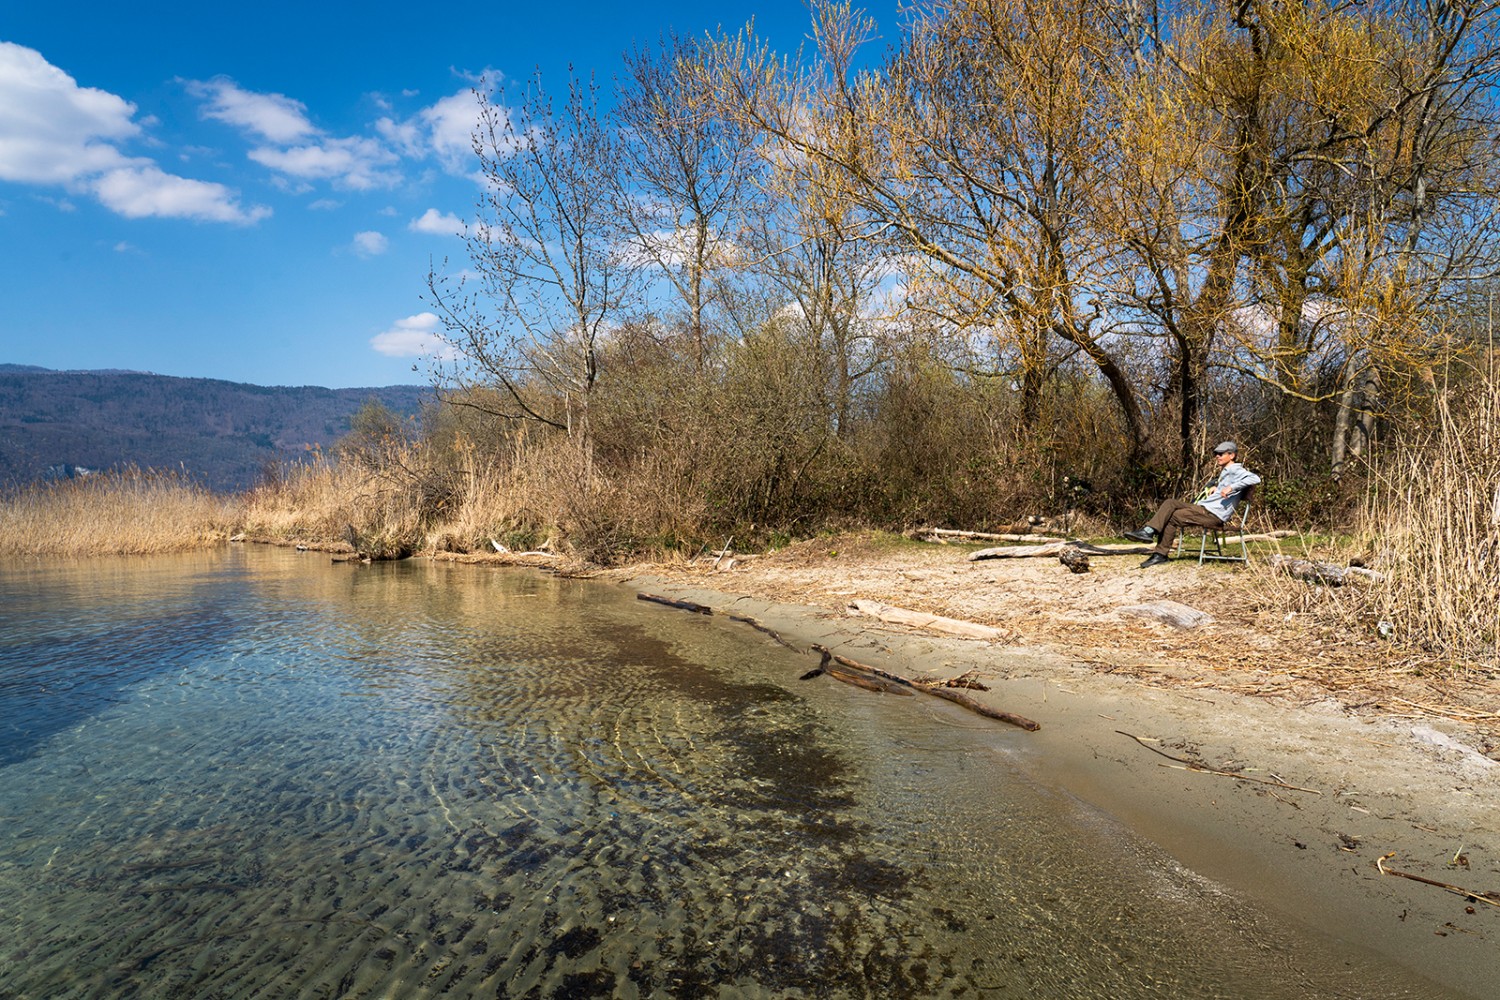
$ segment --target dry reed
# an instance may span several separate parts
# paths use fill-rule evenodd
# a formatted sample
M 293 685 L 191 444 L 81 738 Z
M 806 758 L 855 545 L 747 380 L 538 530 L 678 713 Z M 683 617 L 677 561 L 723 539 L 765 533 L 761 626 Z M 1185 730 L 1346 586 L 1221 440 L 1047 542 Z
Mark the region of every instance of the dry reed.
M 1420 647 L 1456 661 L 1500 666 L 1497 644 L 1500 640 L 1500 371 L 1493 353 L 1483 376 L 1450 399 L 1446 394 L 1438 398 L 1434 425 L 1427 439 L 1397 447 L 1375 476 L 1374 487 L 1364 510 L 1363 541 L 1376 556 L 1391 583 L 1370 593 L 1371 608 L 1403 644 Z
M 36 484 L 0 497 L 0 556 L 16 557 L 145 554 L 184 550 L 225 540 L 235 517 L 233 502 L 213 494 L 177 474 L 130 469 L 55 483 Z

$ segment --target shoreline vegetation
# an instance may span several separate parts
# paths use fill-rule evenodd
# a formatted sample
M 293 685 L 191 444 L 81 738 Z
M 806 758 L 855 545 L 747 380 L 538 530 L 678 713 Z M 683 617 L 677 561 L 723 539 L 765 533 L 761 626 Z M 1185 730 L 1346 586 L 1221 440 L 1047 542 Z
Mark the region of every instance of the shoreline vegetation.
M 412 420 L 367 403 L 338 447 L 271 468 L 243 495 L 215 496 L 183 477 L 130 470 L 0 494 L 0 560 L 161 552 L 244 539 L 333 551 L 343 560 L 425 558 L 542 564 L 557 572 L 665 581 L 658 593 L 701 604 L 761 604 L 805 632 L 840 632 L 851 660 L 945 655 L 1000 674 L 1050 753 L 1071 754 L 1031 694 L 1077 686 L 1079 727 L 1160 694 L 1201 733 L 1233 729 L 1264 765 L 1321 774 L 1318 834 L 1329 842 L 1368 827 L 1393 841 L 1419 828 L 1434 882 L 1472 848 L 1481 883 L 1493 874 L 1500 707 L 1500 358 L 1492 323 L 1500 262 L 1500 18 L 1473 5 L 1204 3 L 1169 5 L 1160 24 L 1129 3 L 950 2 L 921 6 L 874 55 L 875 25 L 848 4 L 813 2 L 811 43 L 793 56 L 772 52 L 752 29 L 631 52 L 611 94 L 576 76 L 550 95 L 537 77 L 479 93 L 474 150 L 486 189 L 464 236 L 467 260 L 428 275 L 428 302 L 444 333 L 431 373 L 438 401 Z M 914 528 L 1116 541 L 1167 497 L 1197 495 L 1213 443 L 1228 437 L 1262 480 L 1251 517 L 1250 565 L 1136 567 L 1140 555 L 1103 545 L 1067 566 L 1051 555 L 971 562 L 976 545 L 917 543 Z M 986 640 L 947 638 L 856 612 L 881 606 L 991 629 Z M 1166 737 L 1121 718 L 1090 749 L 1098 756 L 1151 755 L 1116 731 Z M 1276 570 L 1272 554 L 1371 571 L 1295 578 Z M 1149 830 L 1161 781 L 1112 805 Z M 1218 772 L 1243 748 L 1235 736 L 1201 759 Z
M 1198 494 L 1214 441 L 1237 439 L 1241 461 L 1261 475 L 1252 528 L 1296 534 L 1256 548 L 1379 573 L 1382 583 L 1339 587 L 1260 571 L 1220 576 L 1261 613 L 1326 629 L 1331 642 L 1381 642 L 1369 666 L 1483 678 L 1500 669 L 1500 362 L 1492 322 L 1500 263 L 1500 90 L 1500 20 L 1469 6 L 1181 3 L 1148 18 L 1134 6 L 1083 0 L 933 3 L 881 31 L 853 4 L 815 0 L 808 46 L 778 54 L 749 25 L 635 48 L 608 85 L 569 73 L 550 93 L 539 76 L 476 89 L 473 147 L 484 191 L 463 236 L 465 255 L 428 273 L 426 300 L 443 331 L 428 362 L 437 401 L 408 419 L 371 400 L 337 447 L 269 468 L 243 496 L 215 497 L 183 478 L 132 471 L 10 492 L 0 504 L 0 556 L 158 551 L 236 536 L 341 548 L 359 558 L 532 556 L 580 567 L 692 562 L 705 552 L 769 553 L 799 541 L 923 526 L 1024 535 L 1037 521 L 1067 536 L 1105 541 L 1143 523 L 1161 498 Z
M 490 562 L 529 562 L 576 574 L 644 565 L 721 570 L 790 547 L 840 546 L 839 537 L 864 539 L 864 548 L 904 544 L 917 532 L 908 524 L 832 510 L 799 533 L 794 523 L 777 526 L 713 522 L 706 485 L 666 487 L 628 467 L 619 476 L 599 462 L 584 463 L 574 442 L 561 437 L 526 443 L 497 456 L 460 433 L 417 433 L 372 404 L 356 418 L 356 428 L 340 447 L 306 462 L 269 467 L 256 487 L 237 496 L 211 493 L 183 474 L 134 469 L 30 485 L 0 494 L 0 557 L 21 559 L 159 553 L 243 540 L 301 546 L 374 561 L 419 556 Z M 1203 570 L 1259 615 L 1314 625 L 1329 643 L 1368 651 L 1368 672 L 1422 671 L 1451 679 L 1494 678 L 1500 662 L 1500 378 L 1493 369 L 1455 392 L 1439 395 L 1431 425 L 1390 444 L 1361 470 L 1362 489 L 1337 523 L 1325 515 L 1292 520 L 1285 510 L 1259 510 L 1253 517 L 1250 567 Z M 1043 496 L 1016 501 L 1011 519 L 945 524 L 928 535 L 959 554 L 999 540 L 999 548 L 1071 538 L 1089 542 L 1116 540 L 1134 511 L 1150 509 L 1150 497 L 1114 502 L 1125 515 L 1082 504 L 1058 510 Z M 1275 572 L 1279 554 L 1364 569 L 1372 581 L 1335 587 Z M 1135 558 L 1105 556 L 1103 565 L 1135 565 Z M 845 570 L 831 558 L 825 571 L 834 579 Z

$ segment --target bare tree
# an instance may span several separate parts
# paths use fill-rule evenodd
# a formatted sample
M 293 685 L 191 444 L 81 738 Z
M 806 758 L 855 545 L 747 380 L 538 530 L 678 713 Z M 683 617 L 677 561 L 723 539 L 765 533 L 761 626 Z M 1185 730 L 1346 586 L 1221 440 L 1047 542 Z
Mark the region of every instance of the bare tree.
M 696 45 L 668 34 L 656 48 L 629 53 L 612 117 L 619 145 L 619 215 L 630 247 L 657 279 L 666 283 L 682 312 L 682 324 L 692 344 L 695 362 L 701 369 L 709 354 L 711 332 L 708 315 L 721 294 L 733 251 L 732 241 L 754 162 L 751 135 L 740 121 L 715 114 L 691 68 L 696 59 Z
M 466 237 L 471 270 L 457 276 L 435 273 L 429 276 L 430 299 L 440 311 L 458 357 L 447 373 L 456 389 L 448 398 L 513 420 L 528 421 L 565 431 L 586 444 L 589 432 L 589 407 L 599 375 L 600 346 L 626 301 L 632 284 L 612 195 L 618 143 L 600 123 L 596 85 L 570 76 L 563 106 L 556 110 L 538 75 L 525 88 L 519 107 L 509 109 L 478 90 L 480 113 L 473 143 L 487 187 Z

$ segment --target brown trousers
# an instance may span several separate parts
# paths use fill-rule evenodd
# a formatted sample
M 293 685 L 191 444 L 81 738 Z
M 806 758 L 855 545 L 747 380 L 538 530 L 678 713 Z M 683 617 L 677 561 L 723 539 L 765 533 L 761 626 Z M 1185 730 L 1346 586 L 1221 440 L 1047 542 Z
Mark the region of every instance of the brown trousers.
M 1183 527 L 1218 528 L 1225 524 L 1216 515 L 1200 505 L 1173 499 L 1163 502 L 1154 516 L 1147 524 L 1159 536 L 1154 552 L 1168 556 L 1179 530 Z

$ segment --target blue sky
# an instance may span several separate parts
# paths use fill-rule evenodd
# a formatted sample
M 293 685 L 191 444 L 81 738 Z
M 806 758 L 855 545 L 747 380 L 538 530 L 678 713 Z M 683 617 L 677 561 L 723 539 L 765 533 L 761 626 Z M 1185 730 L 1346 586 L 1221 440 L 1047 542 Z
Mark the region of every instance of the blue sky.
M 429 262 L 464 258 L 454 227 L 471 216 L 477 195 L 467 137 L 472 117 L 471 88 L 479 76 L 521 82 L 539 67 L 548 86 L 561 87 L 569 63 L 608 82 L 619 71 L 622 52 L 652 42 L 667 28 L 689 37 L 756 17 L 760 31 L 780 49 L 793 49 L 806 37 L 808 18 L 803 2 L 494 4 L 424 7 L 407 3 L 206 5 L 199 3 L 108 4 L 11 3 L 0 19 L 0 361 L 58 368 L 120 368 L 275 385 L 367 386 L 425 381 L 415 349 L 432 326 L 422 299 Z M 889 37 L 895 26 L 894 1 L 867 5 Z

